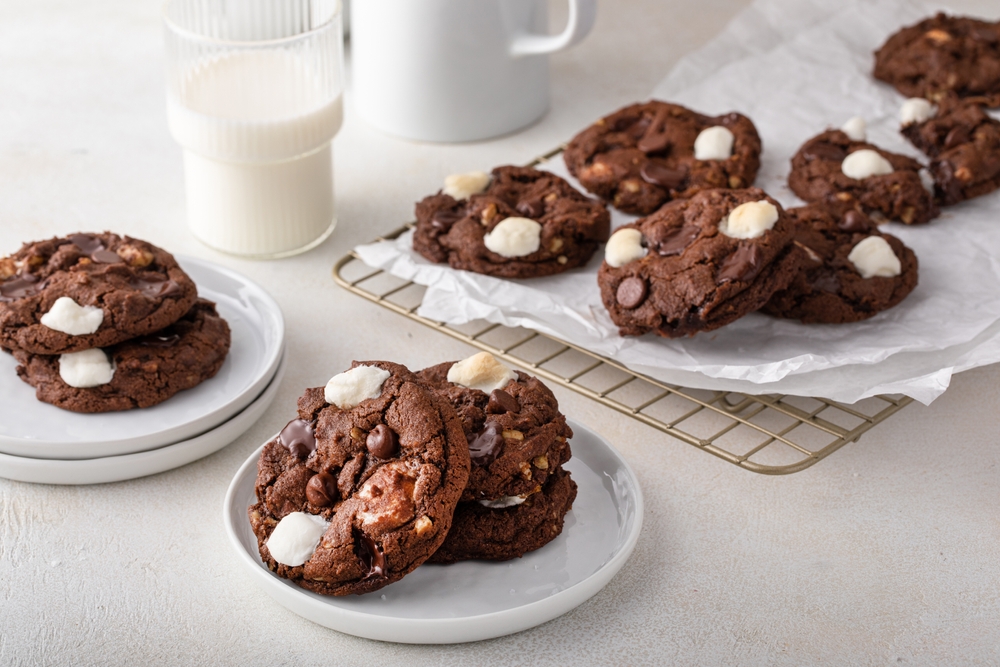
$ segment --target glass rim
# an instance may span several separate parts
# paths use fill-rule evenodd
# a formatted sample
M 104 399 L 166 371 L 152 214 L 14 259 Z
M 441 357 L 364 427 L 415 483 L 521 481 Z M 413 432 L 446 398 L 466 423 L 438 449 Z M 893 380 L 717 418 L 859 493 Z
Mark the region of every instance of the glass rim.
M 180 0 L 165 0 L 161 8 L 161 12 L 165 26 L 172 32 L 179 36 L 189 40 L 221 45 L 247 47 L 263 47 L 281 45 L 313 35 L 327 29 L 343 13 L 343 0 L 336 0 L 335 8 L 326 21 L 301 33 L 285 37 L 262 40 L 236 40 L 222 39 L 201 34 L 183 27 L 171 19 L 168 13 L 168 8 Z

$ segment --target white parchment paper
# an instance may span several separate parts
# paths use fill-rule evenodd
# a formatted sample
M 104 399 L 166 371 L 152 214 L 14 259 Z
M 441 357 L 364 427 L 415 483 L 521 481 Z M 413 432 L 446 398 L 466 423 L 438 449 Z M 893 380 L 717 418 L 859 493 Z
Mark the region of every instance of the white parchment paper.
M 356 248 L 364 262 L 428 287 L 419 314 L 454 324 L 480 319 L 543 331 L 608 356 L 663 381 L 694 387 L 761 393 L 789 393 L 852 402 L 880 393 L 902 393 L 928 404 L 946 389 L 954 372 L 1000 360 L 1000 192 L 952 207 L 927 226 L 911 227 L 892 222 L 883 228 L 914 249 L 920 264 L 920 284 L 903 303 L 864 322 L 840 325 L 809 325 L 752 314 L 720 330 L 672 341 L 652 336 L 621 338 L 601 303 L 595 277 L 602 258 L 596 255 L 588 266 L 559 276 L 526 280 L 501 280 L 429 263 L 412 251 L 410 233 L 395 241 Z M 837 2 L 814 0 L 759 0 L 738 16 L 714 41 L 683 59 L 653 93 L 653 97 L 677 102 L 712 115 L 738 110 L 754 119 L 764 143 L 763 165 L 756 183 L 788 207 L 802 203 L 787 189 L 786 180 L 790 157 L 806 139 L 857 114 L 867 119 L 869 140 L 887 149 L 923 159 L 898 133 L 898 110 L 903 97 L 871 77 L 872 52 L 896 29 L 937 11 L 940 6 L 902 0 Z M 560 157 L 543 167 L 570 179 Z M 613 211 L 614 226 L 635 218 Z

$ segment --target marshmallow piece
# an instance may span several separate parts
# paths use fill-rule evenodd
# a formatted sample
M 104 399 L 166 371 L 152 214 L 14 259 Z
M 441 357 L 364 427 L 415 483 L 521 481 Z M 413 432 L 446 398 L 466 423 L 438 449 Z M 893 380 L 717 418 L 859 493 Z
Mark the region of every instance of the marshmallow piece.
M 59 358 L 59 375 L 66 384 L 75 388 L 87 388 L 103 385 L 111 382 L 115 371 L 115 365 L 103 350 L 96 348 L 78 352 L 62 354 Z
M 922 167 L 918 173 L 923 186 L 929 193 L 934 194 L 935 190 L 935 181 L 932 175 L 928 169 Z
M 57 298 L 50 310 L 40 318 L 41 324 L 53 330 L 72 335 L 82 335 L 94 333 L 102 324 L 104 316 L 103 309 L 93 306 L 81 306 L 71 298 L 66 296 Z
M 935 110 L 932 104 L 928 100 L 921 98 L 908 98 L 902 105 L 900 109 L 900 119 L 902 127 L 915 123 L 922 123 L 935 115 Z
M 293 512 L 282 518 L 265 543 L 273 559 L 281 564 L 291 567 L 300 566 L 311 558 L 330 523 L 319 516 L 302 512 Z
M 358 405 L 364 400 L 380 396 L 383 383 L 390 376 L 390 372 L 373 366 L 362 365 L 337 375 L 330 379 L 325 388 L 324 395 L 325 399 L 328 403 L 344 409 L 349 409 Z
M 453 364 L 447 373 L 447 380 L 452 383 L 489 393 L 497 389 L 502 389 L 512 380 L 517 378 L 516 373 L 487 352 L 481 352 Z
M 712 126 L 700 132 L 694 143 L 694 158 L 700 160 L 725 160 L 731 156 L 734 140 L 734 134 L 728 129 L 721 126 Z
M 841 130 L 853 141 L 861 142 L 866 141 L 866 121 L 861 117 L 853 117 L 842 125 Z
M 487 187 L 491 179 L 490 175 L 481 171 L 475 171 L 467 173 L 449 175 L 444 180 L 443 193 L 451 196 L 457 200 L 467 199 L 471 195 L 483 192 Z
M 491 232 L 485 234 L 484 241 L 486 248 L 495 253 L 507 258 L 522 257 L 539 250 L 542 225 L 536 221 L 522 217 L 509 217 L 498 223 Z
M 890 162 L 876 151 L 869 149 L 861 149 L 851 153 L 842 161 L 842 172 L 847 176 L 854 179 L 861 180 L 874 175 L 883 175 L 893 173 L 893 168 Z
M 476 501 L 481 505 L 490 509 L 500 509 L 519 505 L 525 502 L 526 497 L 516 496 L 505 496 L 495 500 L 482 500 Z
M 848 256 L 848 260 L 852 263 L 863 278 L 880 277 L 893 277 L 901 274 L 901 263 L 886 240 L 879 236 L 869 236 L 855 245 Z
M 747 202 L 736 207 L 724 218 L 718 223 L 718 228 L 721 233 L 732 238 L 743 239 L 750 239 L 760 237 L 767 231 L 773 228 L 779 217 L 777 208 L 766 199 L 754 202 Z
M 630 228 L 616 231 L 609 239 L 605 248 L 605 260 L 610 266 L 617 268 L 647 255 L 647 249 L 642 244 L 642 233 L 636 229 Z

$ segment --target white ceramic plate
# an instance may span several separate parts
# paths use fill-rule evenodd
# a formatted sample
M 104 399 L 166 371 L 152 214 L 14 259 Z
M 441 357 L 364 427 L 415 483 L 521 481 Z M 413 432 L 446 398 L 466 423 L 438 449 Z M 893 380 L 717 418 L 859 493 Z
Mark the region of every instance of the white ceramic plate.
M 179 263 L 196 283 L 200 295 L 215 302 L 232 329 L 232 344 L 228 357 L 215 377 L 160 404 L 149 408 L 93 415 L 73 413 L 39 401 L 35 397 L 35 389 L 19 379 L 15 373 L 16 363 L 10 354 L 0 354 L 0 403 L 5 417 L 0 420 L 0 452 L 23 457 L 68 460 L 116 456 L 149 450 L 191 438 L 223 423 L 248 406 L 271 380 L 281 358 L 284 336 L 283 318 L 279 307 L 263 289 L 240 274 L 201 259 L 178 256 Z
M 209 431 L 191 439 L 148 451 L 118 456 L 79 460 L 55 460 L 27 458 L 0 454 L 0 477 L 25 482 L 70 485 L 99 484 L 143 477 L 180 467 L 216 452 L 235 440 L 254 424 L 271 404 L 276 394 L 285 370 L 284 357 L 270 383 L 246 408 L 224 423 Z
M 446 565 L 423 565 L 400 581 L 365 596 L 327 597 L 312 593 L 274 575 L 260 560 L 256 540 L 247 518 L 247 508 L 255 502 L 254 485 L 260 448 L 243 464 L 230 485 L 224 504 L 224 519 L 231 542 L 254 580 L 277 602 L 297 614 L 326 627 L 365 638 L 406 643 L 458 643 L 498 637 L 534 627 L 570 611 L 601 590 L 627 561 L 639 537 L 643 514 L 643 499 L 637 480 L 627 463 L 609 443 L 580 423 L 570 420 L 575 435 L 572 441 L 573 458 L 565 465 L 580 488 L 561 535 L 543 548 L 512 561 L 498 563 L 474 561 Z

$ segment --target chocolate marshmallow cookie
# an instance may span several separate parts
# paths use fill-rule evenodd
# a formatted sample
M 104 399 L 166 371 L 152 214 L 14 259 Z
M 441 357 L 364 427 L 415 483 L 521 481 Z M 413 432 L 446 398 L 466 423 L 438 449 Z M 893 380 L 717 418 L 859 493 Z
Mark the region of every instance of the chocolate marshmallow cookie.
M 923 183 L 920 173 L 922 165 L 914 159 L 885 151 L 863 140 L 852 139 L 843 130 L 828 130 L 806 142 L 792 158 L 788 183 L 793 192 L 807 202 L 822 201 L 834 196 L 842 205 L 852 207 L 858 204 L 867 215 L 882 219 L 896 220 L 909 224 L 925 223 L 939 214 L 933 195 Z
M 607 240 L 610 227 L 610 216 L 604 205 L 579 193 L 563 179 L 553 174 L 530 168 L 505 166 L 494 169 L 491 176 L 481 173 L 455 175 L 447 179 L 444 190 L 419 202 L 416 207 L 417 223 L 413 239 L 414 249 L 429 260 L 441 263 L 446 262 L 453 268 L 507 278 L 527 278 L 555 274 L 586 264 L 600 244 Z
M 102 349 L 98 348 L 59 355 L 37 355 L 21 350 L 12 351 L 19 364 L 17 371 L 22 380 L 35 387 L 38 400 L 75 412 L 98 413 L 150 407 L 164 401 L 179 392 L 193 387 L 214 376 L 222 365 L 230 346 L 230 329 L 210 301 L 199 299 L 184 317 L 165 329 Z
M 79 234 L 26 244 L 16 253 L 0 260 L 0 346 L 32 353 L 51 355 L 113 345 L 124 340 L 152 333 L 168 326 L 188 312 L 197 298 L 196 286 L 169 253 L 144 241 L 106 232 L 99 234 Z
M 935 182 L 936 199 L 943 204 L 949 205 L 988 193 L 1000 187 L 1000 122 L 988 115 L 981 105 L 970 102 L 953 102 L 942 102 L 936 114 L 924 120 L 905 124 L 901 131 L 912 144 L 932 158 L 929 168 Z
M 559 467 L 548 478 L 543 486 L 536 492 L 508 503 L 480 501 L 460 503 L 456 510 L 451 530 L 441 547 L 427 562 L 432 563 L 448 563 L 475 559 L 501 561 L 520 557 L 549 543 L 562 532 L 565 516 L 571 509 L 577 493 L 577 486 L 567 471 Z
M 448 533 L 456 505 L 469 477 L 469 450 L 457 415 L 448 403 L 425 388 L 405 367 L 384 361 L 355 362 L 350 370 L 333 377 L 325 388 L 308 389 L 299 400 L 298 416 L 264 447 L 259 460 L 256 487 L 257 503 L 247 510 L 262 559 L 272 571 L 306 589 L 329 596 L 371 592 L 401 578 L 434 554 Z
M 688 198 L 705 189 L 718 188 L 744 188 L 752 185 L 760 165 L 761 140 L 752 122 L 741 114 L 731 113 L 715 117 L 706 116 L 675 104 L 653 100 L 649 102 L 631 105 L 599 120 L 573 138 L 563 153 L 566 166 L 587 190 L 605 199 L 624 212 L 642 215 L 649 214 L 671 199 Z
M 940 13 L 913 26 L 906 27 L 891 36 L 875 54 L 874 76 L 892 85 L 901 93 L 910 97 L 925 97 L 936 102 L 951 96 L 966 97 L 980 97 L 991 106 L 1000 106 L 1000 24 L 963 17 L 954 17 Z
M 845 209 L 834 204 L 816 203 L 804 207 L 789 209 L 787 213 L 796 224 L 796 243 L 802 247 L 806 256 L 801 270 L 788 287 L 776 293 L 761 311 L 775 316 L 802 320 L 807 323 L 840 323 L 864 320 L 898 304 L 913 290 L 917 283 L 917 259 L 913 252 L 895 237 L 880 233 L 876 225 L 862 212 L 856 208 Z
M 602 300 L 621 335 L 640 335 L 652 331 L 669 339 L 716 329 L 762 307 L 775 292 L 786 287 L 798 271 L 801 254 L 792 243 L 795 224 L 776 201 L 757 188 L 738 190 L 706 190 L 689 199 L 670 202 L 655 213 L 616 230 L 606 246 L 605 261 L 597 274 Z
M 571 457 L 569 441 L 573 434 L 551 390 L 536 378 L 508 368 L 485 351 L 459 362 L 446 362 L 417 372 L 417 379 L 456 408 L 469 446 L 472 466 L 467 487 L 462 495 L 462 501 L 515 501 L 538 491 L 551 473 Z

